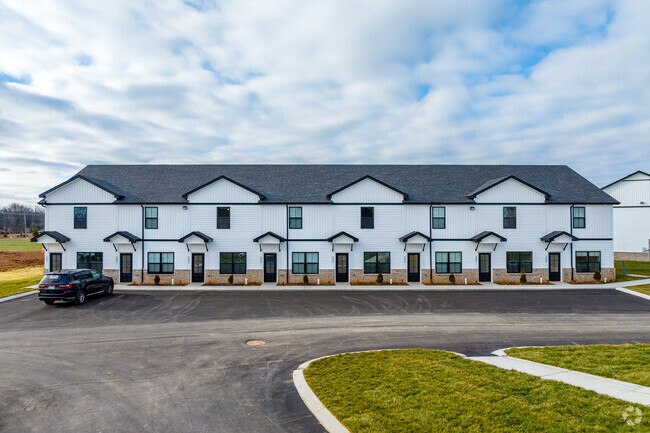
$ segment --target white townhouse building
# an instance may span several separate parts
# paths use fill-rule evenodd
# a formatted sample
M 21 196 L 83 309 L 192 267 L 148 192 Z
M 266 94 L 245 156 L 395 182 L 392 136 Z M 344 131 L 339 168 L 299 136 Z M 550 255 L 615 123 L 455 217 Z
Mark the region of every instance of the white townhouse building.
M 637 171 L 604 187 L 603 190 L 621 203 L 614 205 L 613 217 L 614 229 L 614 255 L 616 260 L 650 261 L 650 174 L 642 171 Z
M 297 284 L 307 275 L 311 283 L 325 284 L 374 282 L 380 272 L 386 282 L 403 283 L 447 284 L 452 273 L 457 283 L 518 282 L 522 269 L 530 281 L 592 281 L 596 269 L 609 281 L 614 281 L 612 209 L 618 202 L 567 166 L 435 165 L 90 165 L 68 180 L 41 194 L 40 204 L 45 207 L 45 230 L 31 240 L 44 244 L 46 270 L 53 271 L 62 268 L 94 268 L 122 283 L 151 284 L 158 274 L 162 284 L 200 282 L 225 285 L 232 274 L 234 282 Z

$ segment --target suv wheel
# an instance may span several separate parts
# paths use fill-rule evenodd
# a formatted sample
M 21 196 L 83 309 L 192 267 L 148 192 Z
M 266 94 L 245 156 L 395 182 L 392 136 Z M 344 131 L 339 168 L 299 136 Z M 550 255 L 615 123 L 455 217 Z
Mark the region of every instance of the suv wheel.
M 108 296 L 109 296 L 113 294 L 114 285 L 112 282 L 106 289 L 105 287 L 104 294 Z
M 84 303 L 86 299 L 86 296 L 85 291 L 80 289 L 81 290 L 78 290 L 74 303 L 77 305 L 80 305 Z
M 47 305 L 53 305 L 55 302 L 55 300 L 50 299 L 42 301 Z

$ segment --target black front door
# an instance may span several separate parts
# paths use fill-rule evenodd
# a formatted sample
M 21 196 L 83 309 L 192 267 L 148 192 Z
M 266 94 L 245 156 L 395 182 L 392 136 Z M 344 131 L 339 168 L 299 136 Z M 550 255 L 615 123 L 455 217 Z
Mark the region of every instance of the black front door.
M 196 254 L 192 254 L 192 283 L 204 283 L 204 253 L 198 253 Z
M 277 281 L 277 268 L 276 264 L 277 260 L 277 255 L 274 253 L 264 253 L 264 282 L 273 283 Z
M 479 281 L 487 282 L 491 281 L 491 253 L 479 253 Z
M 348 253 L 336 253 L 336 282 L 349 282 L 348 271 Z
M 50 272 L 54 272 L 59 271 L 62 269 L 62 253 L 50 253 Z
M 120 255 L 120 282 L 124 283 L 128 283 L 132 282 L 132 253 L 124 253 Z
M 420 282 L 420 253 L 408 253 L 408 269 L 407 282 Z
M 549 253 L 549 281 L 561 281 L 560 253 Z

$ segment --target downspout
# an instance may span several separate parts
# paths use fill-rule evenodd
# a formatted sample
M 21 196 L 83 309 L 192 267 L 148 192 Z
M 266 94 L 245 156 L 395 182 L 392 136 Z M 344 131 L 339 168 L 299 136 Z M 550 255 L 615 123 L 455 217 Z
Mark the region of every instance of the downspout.
M 574 270 L 573 255 L 574 257 L 573 250 L 573 238 L 571 244 L 570 248 L 570 252 L 571 258 L 570 256 L 571 270 L 571 281 L 575 280 L 574 279 Z M 573 237 L 573 211 L 574 205 L 570 205 L 570 233 Z
M 432 241 L 433 243 L 432 236 L 432 209 L 433 205 L 430 205 L 429 220 L 429 239 L 430 237 L 429 244 L 429 252 L 430 272 L 430 281 L 432 284 Z
M 144 205 L 141 204 L 142 219 L 141 232 L 141 283 L 143 283 L 144 269 L 144 248 L 145 238 L 144 234 L 145 222 L 145 210 Z
M 286 268 L 285 272 L 286 276 L 286 283 L 288 286 L 289 280 L 289 210 L 288 212 L 289 207 L 287 203 L 285 206 L 286 214 L 285 222 L 286 226 L 286 240 L 285 244 L 286 250 L 286 262 L 285 264 Z

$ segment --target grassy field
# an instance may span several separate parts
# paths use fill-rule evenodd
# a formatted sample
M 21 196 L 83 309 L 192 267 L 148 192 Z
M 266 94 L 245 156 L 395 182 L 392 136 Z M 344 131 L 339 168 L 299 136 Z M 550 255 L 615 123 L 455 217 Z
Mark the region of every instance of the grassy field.
M 41 243 L 31 242 L 29 238 L 0 238 L 0 251 L 41 251 L 42 247 Z
M 415 349 L 338 355 L 315 361 L 305 371 L 307 382 L 327 408 L 352 432 L 547 432 L 627 432 L 631 429 L 622 420 L 622 413 L 629 403 L 565 384 L 547 380 L 469 360 L 448 352 Z M 635 430 L 642 431 L 650 425 L 647 416 Z
M 533 361 L 619 380 L 646 386 L 650 386 L 650 344 L 638 344 L 636 345 L 625 345 L 615 346 L 603 345 L 581 346 L 565 346 L 538 348 L 515 348 L 507 350 L 507 355 Z
M 650 295 L 650 284 L 644 284 L 646 285 L 641 285 L 626 287 L 631 290 L 632 290 L 648 295 Z
M 623 274 L 623 265 L 621 261 L 615 261 L 616 274 L 616 278 L 618 282 L 627 281 L 631 281 L 641 279 L 640 277 L 632 277 L 627 274 L 645 275 L 650 278 L 650 262 L 625 261 L 625 274 Z
M 0 272 L 0 298 L 28 291 L 33 289 L 24 289 L 25 286 L 33 285 L 39 283 L 42 277 L 43 268 L 39 266 L 40 267 L 32 267 L 9 271 Z

